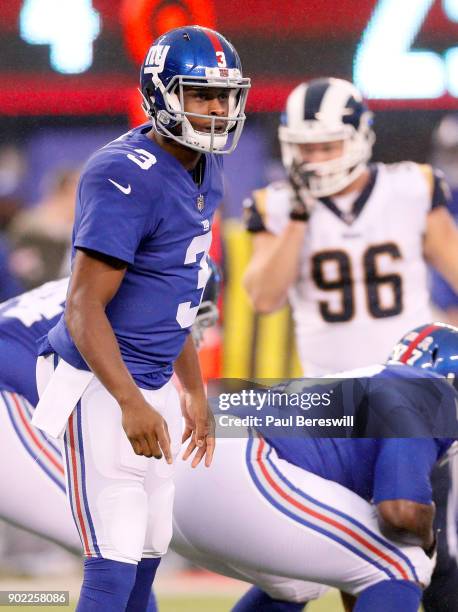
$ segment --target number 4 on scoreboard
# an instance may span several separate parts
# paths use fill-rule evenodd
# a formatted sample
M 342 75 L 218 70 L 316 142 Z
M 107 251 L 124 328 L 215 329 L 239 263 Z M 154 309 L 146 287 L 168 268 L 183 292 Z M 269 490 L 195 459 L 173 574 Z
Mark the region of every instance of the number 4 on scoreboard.
M 69 74 L 83 72 L 91 67 L 93 59 L 93 43 L 100 32 L 100 19 L 99 14 L 92 6 L 92 0 L 37 0 L 25 0 L 21 9 L 19 22 L 21 38 L 30 44 L 48 44 L 50 48 L 50 59 L 51 67 L 58 72 Z

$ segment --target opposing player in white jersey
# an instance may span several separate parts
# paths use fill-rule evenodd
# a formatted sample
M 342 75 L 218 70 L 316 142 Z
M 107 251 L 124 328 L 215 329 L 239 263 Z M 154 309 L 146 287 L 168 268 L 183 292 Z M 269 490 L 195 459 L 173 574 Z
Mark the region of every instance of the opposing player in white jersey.
M 299 85 L 289 96 L 279 132 L 283 161 L 289 180 L 256 191 L 246 205 L 248 231 L 253 233 L 253 255 L 245 276 L 245 285 L 255 309 L 262 313 L 274 312 L 289 299 L 293 312 L 298 349 L 304 373 L 313 376 L 362 366 L 385 359 L 392 345 L 405 329 L 419 325 L 431 319 L 426 262 L 430 262 L 458 289 L 458 232 L 447 210 L 448 190 L 441 176 L 429 166 L 408 162 L 392 164 L 369 164 L 374 137 L 371 125 L 372 118 L 358 90 L 350 83 L 339 79 L 323 78 Z

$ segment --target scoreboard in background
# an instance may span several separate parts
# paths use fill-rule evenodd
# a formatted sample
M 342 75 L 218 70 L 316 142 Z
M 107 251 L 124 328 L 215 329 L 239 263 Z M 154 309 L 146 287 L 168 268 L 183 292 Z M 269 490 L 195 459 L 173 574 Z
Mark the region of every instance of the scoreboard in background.
M 458 98 L 458 47 L 454 43 L 450 46 L 443 45 L 440 52 L 426 46 L 416 44 L 417 37 L 421 36 L 422 28 L 426 25 L 429 14 L 435 6 L 442 10 L 443 26 L 453 27 L 456 41 L 458 30 L 458 0 L 443 0 L 437 3 L 433 0 L 380 0 L 376 5 L 370 20 L 363 33 L 355 54 L 354 69 L 354 80 L 367 97 L 379 99 L 415 99 L 436 100 L 447 94 Z M 439 33 L 445 31 L 436 25 L 435 36 L 440 45 Z
M 77 114 L 125 114 L 130 106 L 139 66 L 146 50 L 156 36 L 172 27 L 189 23 L 196 23 L 218 29 L 230 38 L 242 57 L 245 73 L 253 78 L 253 88 L 249 98 L 250 110 L 279 111 L 288 92 L 299 81 L 316 76 L 329 75 L 352 79 L 370 100 L 372 108 L 458 109 L 458 0 L 343 0 L 244 0 L 242 11 L 240 0 L 9 0 L 2 4 L 0 26 L 0 115 Z

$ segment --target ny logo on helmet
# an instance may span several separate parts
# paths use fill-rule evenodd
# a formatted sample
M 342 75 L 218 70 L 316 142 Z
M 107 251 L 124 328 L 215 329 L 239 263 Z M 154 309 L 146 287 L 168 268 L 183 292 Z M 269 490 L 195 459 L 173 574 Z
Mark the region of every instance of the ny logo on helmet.
M 162 72 L 164 68 L 166 58 L 170 48 L 170 45 L 153 45 L 150 49 L 146 58 L 144 71 L 145 73 L 158 74 Z

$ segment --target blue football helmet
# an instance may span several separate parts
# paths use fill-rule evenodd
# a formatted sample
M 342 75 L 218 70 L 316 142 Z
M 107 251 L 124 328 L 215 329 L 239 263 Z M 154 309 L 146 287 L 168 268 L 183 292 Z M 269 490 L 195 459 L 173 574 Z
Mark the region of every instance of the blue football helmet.
M 221 273 L 216 263 L 208 255 L 207 262 L 209 269 L 209 276 L 203 293 L 202 300 L 197 313 L 195 321 L 192 327 L 192 334 L 197 348 L 202 341 L 205 329 L 214 325 L 217 323 L 219 316 L 217 305 L 219 294 L 221 289 L 222 277 Z
M 245 108 L 250 82 L 250 78 L 243 78 L 241 63 L 236 50 L 222 35 L 213 30 L 198 26 L 186 26 L 171 30 L 158 38 L 149 49 L 141 69 L 140 84 L 144 111 L 152 121 L 153 127 L 158 134 L 172 139 L 188 147 L 198 151 L 225 154 L 231 153 L 235 148 L 241 135 L 245 119 Z M 229 90 L 229 111 L 227 117 L 220 117 L 187 112 L 184 107 L 183 89 L 187 87 L 222 88 Z M 205 132 L 193 129 L 192 118 L 210 119 L 210 130 Z M 228 135 L 232 131 L 232 139 L 228 142 Z M 223 122 L 224 129 L 219 128 Z
M 299 85 L 289 94 L 286 105 L 286 109 L 281 118 L 279 133 L 283 164 L 288 174 L 299 189 L 304 191 L 303 197 L 319 198 L 337 194 L 355 180 L 364 171 L 371 156 L 375 135 L 371 128 L 372 116 L 364 102 L 361 94 L 353 84 L 342 79 L 330 78 L 318 78 Z M 300 149 L 301 144 L 334 142 L 343 140 L 343 154 L 337 158 L 328 161 L 314 162 L 303 162 Z
M 435 322 L 435 323 L 423 325 L 407 333 L 395 346 L 390 356 L 388 363 L 402 363 L 441 375 L 448 379 L 458 391 L 458 328 L 447 324 Z

